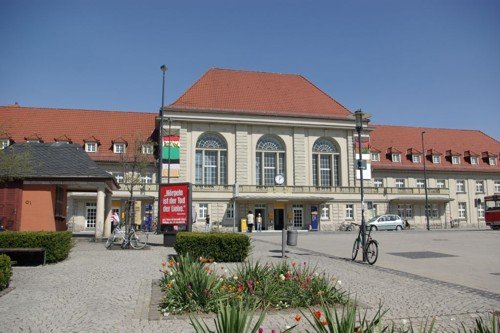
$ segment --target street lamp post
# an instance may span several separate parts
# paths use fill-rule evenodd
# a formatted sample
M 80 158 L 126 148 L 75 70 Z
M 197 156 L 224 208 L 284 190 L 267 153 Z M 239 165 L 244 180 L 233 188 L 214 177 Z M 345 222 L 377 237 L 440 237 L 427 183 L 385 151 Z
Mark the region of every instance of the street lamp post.
M 426 227 L 427 230 L 430 230 L 429 215 L 428 194 L 427 182 L 426 165 L 426 156 L 424 142 L 424 137 L 425 131 L 421 132 L 422 152 L 423 161 L 424 181 L 425 201 L 425 207 Z
M 158 201 L 157 232 L 160 233 L 161 229 L 161 222 L 160 218 L 161 214 L 160 215 L 161 209 L 161 191 L 162 175 L 163 153 L 163 114 L 165 91 L 165 74 L 167 70 L 167 66 L 163 64 L 160 68 L 163 74 L 162 89 L 162 94 L 161 107 L 159 111 L 160 123 L 159 121 L 158 142 L 158 170 L 157 174 L 158 192 Z
M 364 203 L 364 198 L 363 175 L 363 169 L 361 139 L 361 132 L 363 128 L 363 121 L 368 119 L 368 114 L 364 113 L 359 109 L 355 113 L 355 119 L 356 129 L 358 137 L 358 141 L 359 157 L 357 161 L 357 168 L 360 174 L 360 182 L 361 204 L 361 224 L 362 248 L 364 249 L 366 242 L 366 227 L 364 215 L 365 206 Z M 367 260 L 365 251 L 363 249 L 363 262 L 366 262 Z

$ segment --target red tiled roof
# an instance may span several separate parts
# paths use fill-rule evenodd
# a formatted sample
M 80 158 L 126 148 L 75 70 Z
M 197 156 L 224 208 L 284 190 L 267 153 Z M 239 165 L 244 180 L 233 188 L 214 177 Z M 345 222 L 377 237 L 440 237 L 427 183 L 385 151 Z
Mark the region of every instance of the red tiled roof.
M 317 117 L 342 118 L 351 115 L 350 111 L 302 76 L 298 75 L 223 69 L 214 68 L 209 70 L 168 108 L 173 109 L 181 109 L 202 111 L 264 114 L 278 116 Z
M 443 129 L 433 128 L 412 127 L 381 125 L 372 125 L 374 130 L 370 134 L 371 144 L 381 150 L 387 152 L 397 150 L 401 151 L 416 150 L 416 145 L 421 144 L 422 137 L 421 134 L 425 130 L 424 139 L 424 143 L 426 154 L 426 168 L 432 170 L 467 171 L 496 172 L 500 172 L 500 164 L 497 158 L 497 165 L 489 165 L 488 159 L 480 159 L 479 165 L 472 165 L 468 158 L 462 158 L 460 164 L 452 164 L 449 158 L 449 152 L 463 156 L 468 152 L 489 152 L 489 154 L 497 155 L 500 150 L 500 142 L 487 135 L 480 131 L 474 130 Z M 419 170 L 423 168 L 423 163 L 413 163 L 410 156 L 402 156 L 401 162 L 391 162 L 391 155 L 381 154 L 380 161 L 372 161 L 372 165 L 375 170 L 389 169 L 408 170 L 412 169 Z M 432 163 L 430 154 L 441 155 L 441 164 L 436 164 Z M 444 156 L 439 152 L 447 152 Z M 483 158 L 487 158 L 486 154 Z
M 36 135 L 46 143 L 55 142 L 57 139 L 67 137 L 75 144 L 83 146 L 86 140 L 100 143 L 97 153 L 88 153 L 92 159 L 102 161 L 118 161 L 120 155 L 113 153 L 112 141 L 120 138 L 128 142 L 129 146 L 137 140 L 146 141 L 151 138 L 155 130 L 155 123 L 156 113 L 149 113 L 93 110 L 44 108 L 22 107 L 15 105 L 11 106 L 0 106 L 0 133 L 7 133 L 11 140 L 15 142 L 25 142 L 27 138 L 32 138 Z

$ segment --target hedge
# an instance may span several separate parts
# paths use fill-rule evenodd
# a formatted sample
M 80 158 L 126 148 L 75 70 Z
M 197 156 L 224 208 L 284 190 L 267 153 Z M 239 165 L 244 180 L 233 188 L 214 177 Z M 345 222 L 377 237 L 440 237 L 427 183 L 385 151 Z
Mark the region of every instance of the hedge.
M 61 261 L 67 258 L 73 245 L 72 237 L 72 233 L 68 231 L 54 232 L 26 232 L 6 231 L 0 233 L 0 248 L 46 248 L 46 259 L 47 263 L 53 263 Z
M 9 286 L 11 275 L 12 277 L 11 262 L 10 257 L 4 254 L 0 254 L 0 291 L 8 287 Z
M 174 248 L 179 255 L 184 255 L 188 253 L 194 257 L 201 257 L 214 259 L 217 262 L 243 262 L 249 254 L 250 250 L 250 239 L 247 235 L 228 233 L 208 233 L 186 232 L 179 232 L 176 236 L 176 241 L 174 245 Z

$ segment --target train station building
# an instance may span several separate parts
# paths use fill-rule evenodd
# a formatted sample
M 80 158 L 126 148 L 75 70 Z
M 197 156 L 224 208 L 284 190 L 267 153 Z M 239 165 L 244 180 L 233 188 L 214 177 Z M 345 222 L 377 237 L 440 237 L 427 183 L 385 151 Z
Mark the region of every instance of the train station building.
M 65 141 L 82 146 L 91 158 L 116 178 L 121 189 L 113 191 L 112 210 L 120 211 L 132 192 L 136 201 L 136 220 L 138 224 L 153 220 L 157 216 L 159 123 L 163 124 L 162 138 L 171 147 L 169 156 L 162 156 L 163 183 L 192 183 L 192 203 L 196 218 L 193 229 L 204 230 L 205 217 L 209 214 L 213 224 L 225 230 L 239 229 L 241 220 L 249 211 L 262 216 L 264 230 L 278 230 L 285 227 L 306 230 L 336 230 L 341 223 L 361 221 L 360 174 L 355 162 L 359 158 L 358 139 L 353 113 L 301 75 L 219 69 L 209 70 L 173 103 L 163 108 L 163 119 L 160 123 L 159 112 L 127 112 L 92 110 L 30 108 L 17 105 L 0 107 L 1 122 L 0 141 L 3 147 L 19 142 L 44 142 Z M 372 121 L 364 123 L 361 139 L 361 156 L 366 167 L 363 171 L 365 219 L 382 214 L 398 214 L 416 228 L 424 228 L 426 224 L 425 204 L 427 200 L 431 227 L 449 229 L 451 220 L 460 220 L 460 227 L 484 228 L 484 196 L 500 192 L 499 142 L 479 130 L 427 128 L 373 124 L 377 111 L 365 110 L 373 114 Z M 110 211 L 101 214 L 107 221 L 96 221 L 95 194 L 76 191 L 68 194 L 67 224 L 74 231 L 93 232 L 101 222 L 105 225 L 104 236 L 108 231 Z M 140 166 L 140 170 L 131 168 L 131 161 Z

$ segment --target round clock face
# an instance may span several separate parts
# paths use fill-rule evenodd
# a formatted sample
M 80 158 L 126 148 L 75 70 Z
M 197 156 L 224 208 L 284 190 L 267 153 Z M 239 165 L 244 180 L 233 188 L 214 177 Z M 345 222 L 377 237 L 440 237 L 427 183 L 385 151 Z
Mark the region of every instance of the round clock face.
M 276 184 L 281 185 L 284 183 L 284 176 L 280 174 L 279 174 L 275 176 L 275 180 Z

